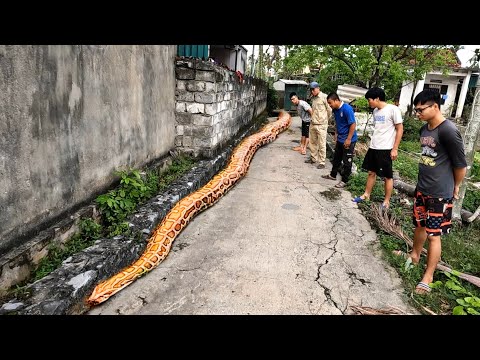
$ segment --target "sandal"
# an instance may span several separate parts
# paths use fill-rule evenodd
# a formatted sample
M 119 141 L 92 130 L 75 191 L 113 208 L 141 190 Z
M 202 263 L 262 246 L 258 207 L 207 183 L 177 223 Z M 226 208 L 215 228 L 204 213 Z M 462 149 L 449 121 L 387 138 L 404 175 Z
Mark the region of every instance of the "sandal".
M 330 174 L 328 174 L 320 176 L 325 179 L 334 180 L 336 180 L 336 177 L 331 176 Z
M 369 200 L 365 198 L 360 197 L 362 196 L 358 196 L 355 198 L 351 200 L 356 203 L 360 203 Z
M 432 288 L 427 284 L 423 282 L 420 282 L 416 285 L 415 292 L 420 295 L 426 294 L 431 292 Z

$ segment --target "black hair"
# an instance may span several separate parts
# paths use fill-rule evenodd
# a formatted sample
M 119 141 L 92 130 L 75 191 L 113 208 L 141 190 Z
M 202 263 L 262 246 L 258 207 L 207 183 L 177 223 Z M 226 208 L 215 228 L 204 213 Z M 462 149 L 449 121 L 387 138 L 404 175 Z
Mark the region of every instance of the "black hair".
M 384 90 L 378 87 L 375 87 L 371 88 L 366 92 L 365 97 L 367 100 L 370 99 L 374 99 L 379 98 L 380 101 L 385 101 L 385 97 L 386 98 Z
M 336 92 L 332 92 L 328 94 L 327 99 L 328 100 L 340 100 L 340 99 L 337 93 Z
M 413 102 L 414 106 L 415 106 L 420 103 L 422 105 L 428 102 L 432 102 L 437 103 L 439 109 L 440 109 L 441 101 L 441 97 L 439 92 L 431 89 L 425 89 L 416 95 Z
M 293 96 L 297 96 L 296 92 L 291 92 L 289 96 L 290 100 Z

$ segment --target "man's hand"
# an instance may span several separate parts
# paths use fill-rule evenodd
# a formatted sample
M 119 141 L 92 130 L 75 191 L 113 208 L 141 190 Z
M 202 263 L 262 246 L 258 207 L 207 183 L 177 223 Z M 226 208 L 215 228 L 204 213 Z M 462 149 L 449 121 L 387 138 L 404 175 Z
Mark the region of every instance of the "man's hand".
M 347 138 L 344 143 L 344 147 L 347 149 L 349 148 L 351 143 L 351 139 L 349 139 Z
M 391 151 L 390 155 L 392 160 L 396 160 L 396 159 L 398 156 L 398 150 L 394 148 Z
M 454 186 L 454 191 L 453 195 L 456 200 L 460 199 L 459 198 L 459 186 Z

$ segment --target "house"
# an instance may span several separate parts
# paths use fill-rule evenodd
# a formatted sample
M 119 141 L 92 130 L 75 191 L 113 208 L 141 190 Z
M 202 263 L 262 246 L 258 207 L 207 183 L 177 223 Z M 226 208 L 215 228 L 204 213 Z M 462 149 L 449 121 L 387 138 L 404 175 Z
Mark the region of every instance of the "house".
M 177 55 L 180 56 L 201 58 L 205 60 L 210 58 L 217 64 L 221 65 L 233 71 L 240 71 L 243 75 L 245 73 L 247 62 L 247 49 L 241 45 L 177 45 Z
M 462 115 L 468 90 L 476 86 L 478 79 L 478 69 L 465 68 L 459 67 L 452 67 L 452 69 L 446 76 L 438 71 L 431 71 L 426 74 L 424 78 L 417 83 L 414 90 L 414 82 L 404 82 L 400 94 L 400 108 L 403 114 L 407 111 L 407 106 L 412 102 L 412 92 L 414 97 L 420 92 L 425 89 L 434 89 L 440 92 L 442 96 L 442 104 L 441 108 L 442 112 L 445 117 L 459 119 Z
M 294 110 L 295 106 L 291 104 L 290 96 L 289 96 L 291 92 L 296 92 L 299 99 L 303 100 L 307 100 L 307 93 L 308 83 L 302 80 L 296 80 L 280 79 L 273 83 L 273 89 L 277 91 L 278 95 L 279 102 L 278 107 L 287 111 Z

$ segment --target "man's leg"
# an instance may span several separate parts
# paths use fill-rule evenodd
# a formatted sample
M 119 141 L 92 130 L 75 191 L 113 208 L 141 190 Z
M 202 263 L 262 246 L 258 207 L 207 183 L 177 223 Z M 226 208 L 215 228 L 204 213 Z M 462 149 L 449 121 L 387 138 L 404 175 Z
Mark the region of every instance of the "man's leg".
M 441 256 L 441 240 L 440 236 L 432 236 L 428 236 L 429 246 L 428 248 L 426 269 L 421 281 L 425 284 L 429 284 L 433 282 L 433 278 L 434 272 L 439 261 Z M 428 292 L 420 287 L 417 287 L 415 291 L 418 294 L 422 294 Z M 412 259 L 413 262 L 413 256 Z
M 305 136 L 302 136 L 302 139 L 300 141 L 300 152 L 301 150 L 302 152 L 305 147 Z
M 378 154 L 379 156 L 378 160 L 380 163 L 380 167 L 383 170 L 380 176 L 384 177 L 384 187 L 385 195 L 384 200 L 382 204 L 384 208 L 389 208 L 390 204 L 390 199 L 392 194 L 393 188 L 393 162 L 390 154 L 390 150 L 386 151 L 382 149 L 382 152 Z
M 318 158 L 317 160 L 319 165 L 325 165 L 326 159 L 326 142 L 328 125 L 319 125 L 318 128 Z
M 393 190 L 393 178 L 385 178 L 384 188 L 385 192 L 385 197 L 383 202 L 383 206 L 387 208 L 389 208 L 391 195 Z
M 425 227 L 416 227 L 414 233 L 413 244 L 413 248 L 410 254 L 409 255 L 412 259 L 413 264 L 418 264 L 424 245 L 424 244 L 427 239 L 427 235 Z
M 453 199 L 443 199 L 428 197 L 424 197 L 426 218 L 425 223 L 425 230 L 428 237 L 429 244 L 427 258 L 427 266 L 422 278 L 421 282 L 425 284 L 429 284 L 433 282 L 433 276 L 437 265 L 441 257 L 441 235 L 449 232 L 451 225 L 451 220 L 453 204 Z M 415 293 L 422 294 L 429 291 L 418 285 Z
M 303 122 L 302 120 L 302 148 L 301 153 L 302 155 L 306 155 L 306 153 L 309 137 L 309 131 L 310 123 L 308 122 Z
M 351 174 L 352 170 L 352 167 L 354 150 L 356 142 L 352 142 L 354 143 L 351 143 L 348 149 L 345 149 L 342 144 L 343 150 L 343 155 L 342 159 L 343 165 L 342 178 L 342 182 L 347 183 Z
M 365 199 L 369 199 L 374 186 L 376 181 L 376 173 L 372 171 L 368 171 L 368 175 L 367 179 L 366 186 L 364 193 L 361 197 L 361 198 Z
M 336 143 L 334 155 L 332 162 L 332 169 L 330 173 L 330 177 L 336 178 L 336 177 L 341 165 L 343 154 L 343 144 L 337 141 Z
M 310 125 L 309 138 L 310 138 L 309 147 L 311 154 L 311 160 L 314 164 L 318 162 L 318 154 L 319 148 L 318 141 L 319 135 L 318 130 L 318 126 L 316 125 Z

